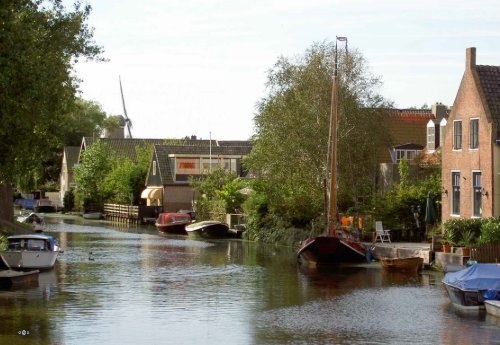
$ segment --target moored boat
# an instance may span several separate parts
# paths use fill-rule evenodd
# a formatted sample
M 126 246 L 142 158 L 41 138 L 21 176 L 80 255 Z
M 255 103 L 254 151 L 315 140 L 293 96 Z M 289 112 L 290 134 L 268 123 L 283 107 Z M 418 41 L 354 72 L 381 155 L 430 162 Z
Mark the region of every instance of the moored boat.
M 484 302 L 486 310 L 487 313 L 494 316 L 499 317 L 500 317 L 500 301 L 498 300 L 485 300 Z
M 83 213 L 82 216 L 85 219 L 94 220 L 98 220 L 102 218 L 102 213 L 100 212 L 86 212 L 88 213 Z
M 56 212 L 56 209 L 51 200 L 47 199 L 39 199 L 35 201 L 34 211 L 36 212 L 40 212 L 49 213 Z
M 309 238 L 302 242 L 299 251 L 296 253 L 300 264 L 316 265 L 346 263 L 353 263 L 365 261 L 365 249 L 359 242 L 336 236 L 319 236 L 315 237 Z
M 156 221 L 155 225 L 160 232 L 172 233 L 179 234 L 186 234 L 186 225 L 191 224 L 191 216 L 186 213 L 171 213 L 165 212 L 167 213 L 160 213 Z
M 338 75 L 337 47 L 336 45 L 334 68 L 332 98 L 330 118 L 330 130 L 329 147 L 327 161 L 330 163 L 328 167 L 326 176 L 329 177 L 328 191 L 325 192 L 325 201 L 326 227 L 324 236 L 310 237 L 302 242 L 297 253 L 298 263 L 303 264 L 316 265 L 346 263 L 361 262 L 366 260 L 365 249 L 355 236 L 341 229 L 338 225 L 335 218 L 338 213 L 336 198 L 337 154 L 337 115 L 338 101 L 337 103 Z M 347 42 L 347 37 L 337 37 L 336 41 Z
M 203 221 L 191 224 L 185 227 L 187 234 L 193 237 L 208 238 L 225 238 L 229 236 L 228 225 L 222 222 L 209 220 L 210 221 Z
M 402 272 L 417 273 L 421 268 L 423 264 L 423 258 L 417 257 L 411 257 L 407 258 L 380 258 L 379 261 L 383 268 L 389 271 L 397 271 Z
M 38 283 L 39 270 L 26 271 L 26 272 L 10 270 L 2 270 L 0 273 L 0 288 L 7 288 L 16 287 L 29 286 Z
M 21 270 L 30 269 L 51 269 L 54 265 L 60 249 L 56 243 L 55 239 L 51 236 L 39 234 L 34 234 L 30 235 L 16 235 L 7 237 L 8 245 L 7 250 L 0 252 L 0 255 L 3 261 L 8 268 Z
M 455 272 L 446 274 L 442 282 L 444 283 L 449 297 L 453 305 L 461 309 L 468 310 L 473 310 L 484 309 L 484 300 L 500 300 L 500 265 L 496 264 L 476 264 L 468 268 Z
M 24 224 L 28 224 L 32 226 L 33 226 L 33 230 L 37 232 L 41 232 L 45 230 L 46 225 L 44 219 L 44 217 L 40 215 L 33 212 L 28 213 L 30 214 L 19 216 L 17 217 L 17 221 Z

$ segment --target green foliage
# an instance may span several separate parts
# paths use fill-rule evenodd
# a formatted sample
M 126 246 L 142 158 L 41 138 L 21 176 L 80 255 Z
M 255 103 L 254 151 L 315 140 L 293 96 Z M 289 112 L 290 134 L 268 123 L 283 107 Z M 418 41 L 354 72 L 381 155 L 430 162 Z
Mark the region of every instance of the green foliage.
M 73 189 L 68 189 L 70 190 L 66 191 L 63 197 L 63 203 L 64 209 L 67 211 L 72 211 L 75 205 L 75 197 Z
M 7 237 L 6 237 L 2 235 L 0 235 L 0 251 L 3 251 L 7 249 L 8 244 Z
M 104 186 L 106 177 L 112 170 L 116 163 L 116 155 L 112 149 L 105 143 L 101 141 L 97 141 L 81 154 L 79 165 L 74 167 L 74 181 L 77 185 L 76 193 L 78 197 L 77 199 L 80 207 L 84 199 L 90 199 L 97 203 L 103 202 L 108 197 L 104 193 L 108 191 Z
M 489 218 L 483 221 L 481 228 L 481 233 L 478 239 L 478 244 L 500 244 L 500 217 L 496 217 L 494 218 Z
M 474 218 L 470 219 L 462 218 L 451 218 L 444 223 L 445 234 L 453 239 L 453 243 L 468 246 L 477 242 L 479 244 L 495 244 L 500 243 L 500 217 L 491 217 L 489 218 Z
M 277 217 L 281 224 L 290 224 L 297 227 L 305 227 L 323 211 L 324 195 L 323 181 L 327 178 L 327 157 L 331 107 L 334 44 L 329 42 L 315 44 L 296 60 L 281 57 L 269 72 L 267 85 L 269 93 L 258 105 L 258 111 L 255 117 L 256 132 L 252 151 L 243 164 L 267 182 L 262 185 L 259 193 L 265 193 L 271 218 Z M 374 183 L 377 151 L 372 149 L 388 142 L 382 119 L 386 102 L 375 92 L 380 82 L 368 73 L 362 55 L 350 49 L 349 59 L 345 60 L 345 53 L 340 53 L 338 119 L 338 192 L 339 204 L 346 208 L 357 205 L 360 199 L 371 194 Z
M 440 202 L 441 180 L 440 173 L 436 172 L 424 178 L 416 179 L 404 183 L 407 185 L 403 188 L 399 185 L 395 185 L 384 194 L 380 194 L 374 197 L 373 202 L 373 207 L 372 211 L 376 219 L 380 219 L 389 227 L 398 227 L 403 225 L 407 227 L 415 227 L 415 219 L 412 210 L 420 206 L 419 220 L 423 221 L 428 193 L 430 193 L 435 203 Z
M 401 160 L 398 164 L 398 170 L 400 179 L 400 183 L 399 185 L 400 189 L 404 189 L 408 186 L 409 182 L 409 172 L 410 170 L 408 162 L 405 160 Z
M 469 248 L 476 242 L 476 236 L 473 230 L 471 229 L 467 229 L 463 231 L 462 230 L 461 237 L 459 243 L 462 246 Z
M 74 73 L 74 65 L 80 57 L 90 58 L 97 57 L 102 49 L 95 45 L 92 39 L 92 29 L 86 24 L 90 11 L 90 6 L 83 6 L 78 2 L 72 11 L 66 11 L 61 2 L 56 0 L 38 1 L 23 0 L 17 1 L 3 1 L 0 13 L 1 32 L 0 67 L 0 84 L 3 90 L 0 94 L 0 117 L 2 124 L 0 128 L 0 183 L 13 183 L 17 177 L 38 170 L 40 175 L 44 170 L 42 164 L 45 160 L 52 158 L 52 152 L 61 145 L 61 134 L 64 130 L 65 118 L 73 102 L 79 82 Z
M 83 136 L 98 138 L 102 134 L 104 123 L 106 120 L 106 114 L 98 103 L 78 98 L 73 102 L 72 106 L 65 115 L 62 131 L 62 143 L 66 146 L 80 146 Z
M 79 166 L 75 167 L 74 172 L 74 178 L 75 182 L 78 186 L 77 193 L 78 204 L 81 205 L 83 201 L 87 199 L 97 203 L 108 202 L 124 204 L 138 204 L 144 186 L 152 152 L 152 146 L 146 145 L 136 147 L 136 161 L 134 162 L 127 158 L 117 155 L 105 142 L 97 141 L 82 154 Z
M 196 213 L 197 219 L 203 220 L 219 218 L 226 213 L 236 213 L 241 211 L 241 206 L 244 200 L 244 195 L 239 192 L 246 185 L 234 172 L 230 172 L 223 169 L 219 168 L 204 176 L 197 179 L 193 178 L 190 179 L 190 184 L 194 189 L 196 193 Z

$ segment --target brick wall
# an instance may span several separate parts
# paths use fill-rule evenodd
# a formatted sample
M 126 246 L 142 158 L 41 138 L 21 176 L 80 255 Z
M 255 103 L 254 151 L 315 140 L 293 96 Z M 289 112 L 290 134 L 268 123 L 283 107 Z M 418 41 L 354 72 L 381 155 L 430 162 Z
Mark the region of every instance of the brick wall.
M 493 215 L 493 128 L 487 117 L 479 89 L 479 82 L 475 67 L 475 52 L 469 49 L 467 51 L 466 68 L 448 122 L 442 150 L 442 179 L 443 187 L 447 192 L 442 195 L 442 216 L 443 222 L 452 217 L 458 216 L 466 218 L 472 217 L 473 209 L 473 201 L 472 174 L 474 170 L 481 171 L 482 186 L 489 196 L 482 195 L 482 217 L 488 217 Z M 451 215 L 451 201 L 452 197 L 451 178 L 452 171 L 460 171 L 460 215 Z M 479 118 L 479 148 L 475 150 L 469 149 L 469 130 L 471 118 Z M 455 120 L 462 120 L 462 149 L 453 151 L 453 128 Z

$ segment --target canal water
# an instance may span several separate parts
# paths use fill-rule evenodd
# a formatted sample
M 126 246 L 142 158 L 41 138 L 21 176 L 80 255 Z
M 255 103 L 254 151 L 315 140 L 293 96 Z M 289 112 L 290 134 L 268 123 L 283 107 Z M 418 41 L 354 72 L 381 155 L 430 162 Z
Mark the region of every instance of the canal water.
M 58 220 L 49 225 L 49 232 L 58 238 L 64 251 L 53 270 L 40 274 L 38 286 L 17 290 L 0 290 L 0 344 L 243 344 L 500 344 L 500 319 L 483 314 L 466 314 L 458 312 L 451 306 L 441 283 L 442 275 L 430 271 L 415 275 L 388 274 L 373 263 L 356 266 L 321 269 L 301 269 L 297 267 L 292 249 L 260 245 L 239 240 L 192 240 L 182 236 L 166 236 L 158 234 L 154 228 L 116 228 Z

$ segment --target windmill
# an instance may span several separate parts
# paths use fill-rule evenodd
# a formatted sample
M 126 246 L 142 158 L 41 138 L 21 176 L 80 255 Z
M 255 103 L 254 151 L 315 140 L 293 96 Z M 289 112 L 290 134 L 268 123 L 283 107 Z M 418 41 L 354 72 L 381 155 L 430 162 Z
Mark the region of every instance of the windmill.
M 132 138 L 131 130 L 132 126 L 132 123 L 130 119 L 128 118 L 125 104 L 122 86 L 121 79 L 120 75 L 119 78 L 120 87 L 122 102 L 124 117 L 125 126 L 127 127 L 128 133 L 128 138 Z

